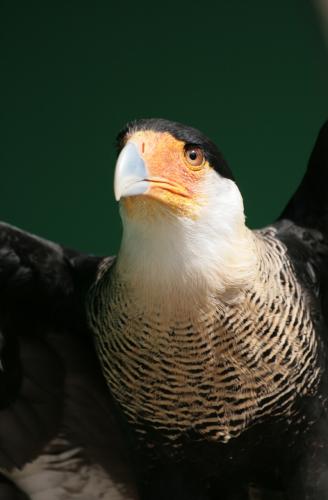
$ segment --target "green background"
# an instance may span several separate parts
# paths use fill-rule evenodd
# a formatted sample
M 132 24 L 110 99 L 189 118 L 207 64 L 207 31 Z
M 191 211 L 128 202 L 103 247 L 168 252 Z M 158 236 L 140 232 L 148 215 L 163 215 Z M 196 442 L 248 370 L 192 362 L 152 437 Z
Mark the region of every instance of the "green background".
M 110 253 L 117 251 L 120 238 L 120 221 L 112 190 L 112 181 L 115 159 L 113 144 L 117 132 L 128 120 L 138 117 L 163 117 L 187 123 L 205 132 L 220 146 L 235 173 L 244 196 L 249 225 L 258 227 L 272 221 L 279 213 L 301 178 L 318 129 L 328 115 L 328 61 L 316 13 L 308 0 L 218 0 L 214 2 L 96 2 L 2 2 L 0 14 L 1 32 L 1 141 L 0 219 L 70 246 L 95 253 Z

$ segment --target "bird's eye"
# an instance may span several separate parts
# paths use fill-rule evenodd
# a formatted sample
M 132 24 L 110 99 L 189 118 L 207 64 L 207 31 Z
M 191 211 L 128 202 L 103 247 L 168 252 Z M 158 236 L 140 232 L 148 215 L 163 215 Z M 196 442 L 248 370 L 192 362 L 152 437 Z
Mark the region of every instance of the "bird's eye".
M 190 166 L 198 168 L 202 166 L 204 162 L 204 154 L 201 148 L 196 146 L 190 145 L 186 145 L 185 148 L 184 154 L 186 159 Z

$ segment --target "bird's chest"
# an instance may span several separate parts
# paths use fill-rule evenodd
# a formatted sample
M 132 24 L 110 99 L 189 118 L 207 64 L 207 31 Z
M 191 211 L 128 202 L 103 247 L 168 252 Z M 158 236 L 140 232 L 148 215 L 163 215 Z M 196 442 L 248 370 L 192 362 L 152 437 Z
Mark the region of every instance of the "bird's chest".
M 317 347 L 312 322 L 305 308 L 298 308 L 281 300 L 270 303 L 260 301 L 256 293 L 250 293 L 241 304 L 220 306 L 181 317 L 163 317 L 158 310 L 146 311 L 124 298 L 124 307 L 117 296 L 115 302 L 99 311 L 97 335 L 97 345 L 106 379 L 113 395 L 129 422 L 133 424 L 141 436 L 149 429 L 158 431 L 172 442 L 182 434 L 191 430 L 201 437 L 209 440 L 226 442 L 232 437 L 236 437 L 255 423 L 274 417 L 292 418 L 297 412 L 295 402 L 298 397 L 310 395 L 316 391 L 320 376 L 320 370 L 317 363 Z

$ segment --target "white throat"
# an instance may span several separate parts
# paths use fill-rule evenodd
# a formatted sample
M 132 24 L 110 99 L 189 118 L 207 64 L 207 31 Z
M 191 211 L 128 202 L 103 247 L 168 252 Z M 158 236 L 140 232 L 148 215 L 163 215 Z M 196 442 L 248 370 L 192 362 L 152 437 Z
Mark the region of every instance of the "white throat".
M 129 217 L 122 207 L 123 237 L 116 268 L 120 278 L 140 297 L 147 303 L 166 302 L 171 299 L 180 306 L 184 304 L 192 307 L 204 299 L 206 303 L 209 297 L 220 296 L 231 299 L 253 280 L 257 268 L 256 249 L 253 233 L 245 225 L 243 203 L 239 190 L 233 181 L 221 177 L 214 172 L 207 179 L 202 191 L 207 194 L 203 196 L 204 203 L 200 203 L 196 218 L 183 217 L 169 211 L 165 206 L 158 203 L 155 216 L 147 217 Z

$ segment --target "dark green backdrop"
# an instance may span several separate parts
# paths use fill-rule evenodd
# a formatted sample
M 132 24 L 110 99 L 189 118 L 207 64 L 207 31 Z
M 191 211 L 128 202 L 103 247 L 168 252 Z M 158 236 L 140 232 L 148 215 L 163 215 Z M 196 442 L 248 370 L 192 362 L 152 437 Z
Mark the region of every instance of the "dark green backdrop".
M 308 0 L 218 0 L 214 2 L 111 2 L 1 2 L 1 143 L 0 218 L 49 238 L 83 250 L 100 253 L 117 251 L 120 235 L 120 223 L 112 192 L 112 181 L 114 162 L 113 138 L 126 121 L 136 117 L 160 116 L 190 124 L 204 131 L 220 145 L 235 173 L 243 192 L 250 226 L 259 226 L 270 222 L 279 212 L 299 181 L 319 126 L 328 115 L 328 61 L 315 13 Z

